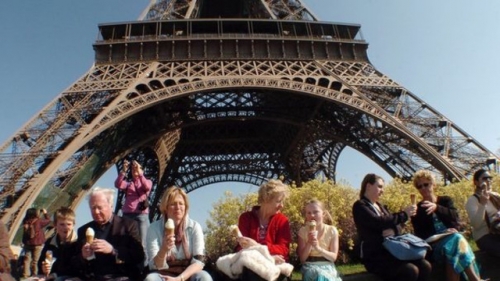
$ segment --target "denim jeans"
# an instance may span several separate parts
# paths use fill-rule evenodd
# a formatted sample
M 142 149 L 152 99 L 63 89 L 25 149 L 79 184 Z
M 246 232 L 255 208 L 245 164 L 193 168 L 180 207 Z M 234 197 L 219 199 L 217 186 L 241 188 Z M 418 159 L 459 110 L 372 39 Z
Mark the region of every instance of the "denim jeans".
M 213 280 L 210 274 L 207 272 L 203 270 L 199 272 L 192 275 L 189 279 L 189 281 L 211 281 Z M 163 280 L 158 273 L 153 272 L 153 273 L 148 274 L 144 281 L 163 281 Z

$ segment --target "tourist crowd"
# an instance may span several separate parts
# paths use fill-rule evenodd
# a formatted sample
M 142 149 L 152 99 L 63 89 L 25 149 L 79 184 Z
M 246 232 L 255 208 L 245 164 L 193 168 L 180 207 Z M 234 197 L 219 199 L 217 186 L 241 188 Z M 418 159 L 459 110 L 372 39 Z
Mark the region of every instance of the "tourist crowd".
M 215 263 L 215 269 L 209 266 L 205 253 L 205 242 L 201 225 L 188 216 L 190 206 L 188 196 L 182 188 L 172 186 L 167 189 L 159 201 L 160 219 L 150 224 L 148 203 L 152 184 L 144 175 L 141 165 L 135 161 L 126 161 L 115 183 L 117 189 L 126 193 L 122 217 L 113 213 L 116 190 L 96 187 L 89 192 L 88 201 L 92 220 L 75 230 L 75 213 L 69 208 L 63 207 L 56 210 L 53 215 L 54 235 L 46 240 L 43 229 L 51 222 L 46 210 L 29 209 L 23 221 L 23 269 L 21 279 L 69 281 L 84 280 L 107 281 L 143 280 L 150 281 L 164 281 L 259 280 L 289 280 L 293 267 L 289 262 L 292 239 L 289 219 L 281 212 L 290 189 L 282 181 L 273 179 L 262 184 L 258 191 L 258 204 L 240 215 L 238 225 L 229 226 L 237 242 L 234 253 L 219 258 Z M 433 266 L 444 267 L 447 280 L 459 280 L 463 277 L 473 281 L 481 279 L 474 253 L 462 234 L 455 202 L 450 197 L 435 195 L 436 180 L 431 172 L 422 170 L 413 175 L 413 185 L 420 196 L 399 212 L 392 213 L 379 202 L 384 190 L 384 180 L 376 174 L 366 174 L 361 184 L 359 198 L 351 208 L 359 239 L 359 256 L 367 271 L 377 275 L 384 280 L 430 280 Z M 302 209 L 304 223 L 297 235 L 297 255 L 301 264 L 302 279 L 306 281 L 342 280 L 334 265 L 339 253 L 339 231 L 333 224 L 331 215 L 319 199 L 305 197 Z M 495 256 L 500 256 L 500 195 L 491 190 L 492 177 L 487 170 L 479 170 L 473 175 L 475 190 L 465 205 L 472 226 L 473 237 L 480 250 Z M 411 222 L 416 236 L 428 241 L 431 247 L 425 257 L 404 261 L 393 254 L 383 245 L 387 238 L 400 235 L 406 222 Z M 10 262 L 12 258 L 5 226 L 0 224 L 0 280 L 12 280 Z

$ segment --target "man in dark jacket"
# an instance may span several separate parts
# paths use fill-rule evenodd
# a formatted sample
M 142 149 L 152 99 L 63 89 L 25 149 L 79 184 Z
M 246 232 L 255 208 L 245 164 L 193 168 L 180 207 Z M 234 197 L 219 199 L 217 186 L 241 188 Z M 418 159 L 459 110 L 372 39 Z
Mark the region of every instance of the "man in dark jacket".
M 113 215 L 114 190 L 96 187 L 91 192 L 89 196 L 89 204 L 93 220 L 78 229 L 79 255 L 73 259 L 74 264 L 79 268 L 80 272 L 81 278 L 85 280 L 113 280 L 117 279 L 122 280 L 142 280 L 141 275 L 141 270 L 143 267 L 145 256 L 140 237 L 138 226 L 134 220 Z M 86 234 L 95 234 L 95 237 L 86 237 Z

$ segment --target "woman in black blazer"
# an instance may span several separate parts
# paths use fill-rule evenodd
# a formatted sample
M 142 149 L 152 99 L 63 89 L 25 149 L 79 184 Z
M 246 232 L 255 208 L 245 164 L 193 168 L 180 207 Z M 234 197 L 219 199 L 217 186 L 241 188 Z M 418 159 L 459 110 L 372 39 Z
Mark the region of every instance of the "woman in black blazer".
M 383 206 L 379 203 L 379 199 L 383 192 L 384 185 L 384 181 L 380 176 L 373 174 L 367 174 L 361 183 L 360 199 L 355 202 L 353 206 L 353 215 L 361 245 L 360 246 L 360 253 L 362 261 L 367 271 L 377 275 L 384 280 L 391 281 L 419 281 L 430 280 L 431 266 L 429 262 L 423 259 L 408 261 L 402 261 L 397 259 L 388 252 L 383 246 L 384 237 L 398 235 L 400 232 L 399 228 L 403 224 L 416 212 L 416 206 L 412 205 L 407 207 L 402 211 L 392 214 Z

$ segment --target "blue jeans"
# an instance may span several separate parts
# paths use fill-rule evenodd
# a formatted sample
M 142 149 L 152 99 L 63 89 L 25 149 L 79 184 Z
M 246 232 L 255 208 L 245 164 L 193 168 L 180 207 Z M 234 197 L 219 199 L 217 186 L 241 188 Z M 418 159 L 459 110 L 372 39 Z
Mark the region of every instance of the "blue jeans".
M 138 223 L 141 238 L 141 242 L 144 250 L 146 249 L 146 244 L 147 244 L 146 240 L 147 230 L 149 227 L 150 223 L 148 214 L 130 213 L 124 213 L 123 216 L 124 217 L 130 218 L 134 220 Z
M 210 274 L 207 272 L 203 270 L 199 272 L 192 275 L 189 279 L 189 281 L 211 281 L 213 280 Z M 148 274 L 144 281 L 163 281 L 163 280 L 158 273 L 153 272 L 153 273 Z

